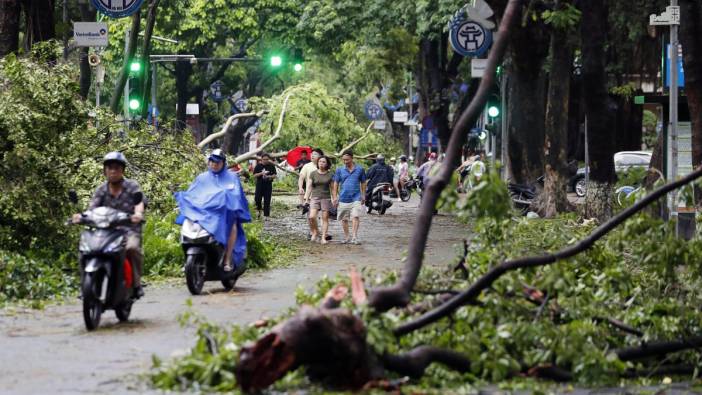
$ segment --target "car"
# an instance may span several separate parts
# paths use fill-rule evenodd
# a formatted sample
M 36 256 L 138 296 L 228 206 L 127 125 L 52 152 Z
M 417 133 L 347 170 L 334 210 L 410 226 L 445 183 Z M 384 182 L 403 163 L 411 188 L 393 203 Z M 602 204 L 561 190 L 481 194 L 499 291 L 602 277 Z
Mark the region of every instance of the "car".
M 622 151 L 614 154 L 614 158 L 615 172 L 620 173 L 627 171 L 634 168 L 648 168 L 652 157 L 652 152 L 648 151 Z M 576 175 L 571 178 L 569 182 L 569 186 L 578 197 L 584 197 L 586 193 L 587 189 L 585 181 L 585 167 L 581 167 L 577 171 Z

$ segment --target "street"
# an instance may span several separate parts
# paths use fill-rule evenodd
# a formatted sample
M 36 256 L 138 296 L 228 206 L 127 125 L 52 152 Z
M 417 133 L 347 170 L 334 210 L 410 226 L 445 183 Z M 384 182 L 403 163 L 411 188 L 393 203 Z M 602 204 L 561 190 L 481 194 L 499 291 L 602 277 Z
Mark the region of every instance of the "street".
M 194 329 L 180 327 L 177 317 L 188 310 L 186 300 L 192 299 L 192 310 L 213 322 L 224 324 L 246 324 L 263 317 L 271 317 L 294 305 L 294 291 L 300 285 L 309 289 L 322 276 L 345 272 L 352 264 L 361 269 L 401 269 L 401 261 L 415 218 L 418 201 L 416 197 L 407 203 L 395 203 L 385 216 L 372 215 L 363 217 L 360 232 L 361 245 L 342 245 L 335 242 L 325 246 L 304 241 L 305 224 L 298 211 L 290 211 L 285 218 L 273 218 L 266 223 L 266 231 L 281 234 L 288 234 L 300 242 L 304 251 L 289 267 L 245 274 L 231 293 L 224 292 L 218 282 L 208 282 L 203 296 L 190 296 L 183 280 L 148 287 L 144 298 L 135 304 L 129 322 L 120 324 L 112 311 L 105 312 L 98 331 L 87 332 L 83 324 L 81 303 L 77 298 L 69 300 L 63 305 L 51 306 L 43 310 L 8 309 L 0 312 L 0 347 L 2 351 L 0 362 L 0 386 L 3 394 L 74 393 L 110 393 L 148 392 L 147 382 L 140 376 L 150 370 L 152 354 L 166 359 L 174 353 L 183 352 L 193 345 Z M 440 266 L 450 263 L 455 255 L 454 246 L 468 235 L 468 226 L 456 223 L 452 216 L 435 216 L 427 250 L 427 261 Z M 340 224 L 332 220 L 330 232 L 337 241 L 343 236 Z

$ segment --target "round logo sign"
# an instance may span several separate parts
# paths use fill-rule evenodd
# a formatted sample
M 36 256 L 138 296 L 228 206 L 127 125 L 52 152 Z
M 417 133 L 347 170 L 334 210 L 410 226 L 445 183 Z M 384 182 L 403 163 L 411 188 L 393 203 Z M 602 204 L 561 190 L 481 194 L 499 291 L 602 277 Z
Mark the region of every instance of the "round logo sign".
M 378 120 L 382 118 L 383 109 L 377 104 L 369 100 L 370 101 L 367 101 L 364 108 L 365 112 L 365 114 L 369 120 Z
M 492 44 L 492 34 L 491 30 L 485 28 L 478 22 L 468 19 L 465 19 L 454 22 L 450 31 L 450 42 L 455 51 L 462 56 L 471 57 L 483 55 L 489 48 Z
M 120 18 L 129 16 L 136 12 L 141 6 L 144 0 L 91 0 L 96 9 L 101 13 L 113 18 Z

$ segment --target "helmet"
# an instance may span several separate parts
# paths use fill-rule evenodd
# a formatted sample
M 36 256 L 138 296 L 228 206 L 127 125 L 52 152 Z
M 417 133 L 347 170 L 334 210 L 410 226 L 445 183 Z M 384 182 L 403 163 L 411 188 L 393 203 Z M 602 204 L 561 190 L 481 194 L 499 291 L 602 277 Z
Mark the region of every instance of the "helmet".
M 376 159 L 381 160 L 381 159 L 385 159 L 383 154 L 378 154 L 376 157 Z
M 128 163 L 126 158 L 123 153 L 122 153 L 118 151 L 114 151 L 106 154 L 103 159 L 103 165 L 105 165 L 109 163 L 110 162 L 117 162 L 121 164 L 126 168 L 126 167 Z
M 402 155 L 398 158 L 402 161 L 406 161 L 407 160 L 407 156 L 406 155 Z
M 208 160 L 215 162 L 219 162 L 226 161 L 226 156 L 222 150 L 220 149 L 214 149 L 210 154 L 208 158 Z

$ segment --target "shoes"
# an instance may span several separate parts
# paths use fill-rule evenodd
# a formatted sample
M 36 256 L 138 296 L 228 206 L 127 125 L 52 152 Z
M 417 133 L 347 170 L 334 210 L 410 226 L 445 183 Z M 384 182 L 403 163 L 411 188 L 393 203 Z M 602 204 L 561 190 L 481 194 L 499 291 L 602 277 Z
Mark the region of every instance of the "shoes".
M 328 241 L 332 240 L 332 236 L 330 235 L 326 235 L 325 238 L 326 241 Z
M 343 239 L 345 240 L 340 241 L 340 244 L 348 244 L 352 241 L 348 239 Z
M 326 238 L 322 238 L 320 241 L 320 244 L 328 244 L 328 242 Z
M 312 242 L 318 242 L 320 238 L 319 237 L 318 235 L 311 235 L 310 240 Z
M 134 297 L 137 299 L 139 299 L 144 296 L 144 291 L 142 286 L 137 286 L 134 291 Z
M 360 245 L 361 243 L 358 239 L 354 238 L 350 241 L 351 244 L 356 245 Z
M 230 263 L 227 263 L 223 265 L 223 271 L 226 272 L 230 272 L 232 271 L 232 267 Z

